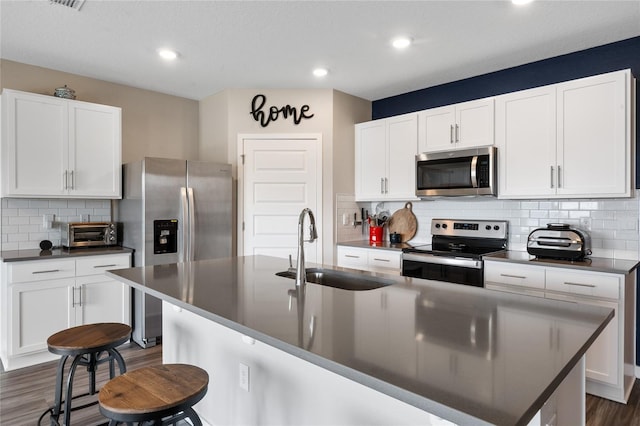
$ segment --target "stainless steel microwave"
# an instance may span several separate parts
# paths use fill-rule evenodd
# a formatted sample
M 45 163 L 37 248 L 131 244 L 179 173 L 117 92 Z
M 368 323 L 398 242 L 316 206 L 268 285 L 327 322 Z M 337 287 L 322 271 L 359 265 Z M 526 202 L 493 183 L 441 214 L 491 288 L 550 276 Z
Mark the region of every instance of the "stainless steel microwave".
M 482 147 L 473 149 L 417 154 L 416 159 L 416 196 L 422 198 L 456 196 L 497 196 L 497 151 L 495 147 Z

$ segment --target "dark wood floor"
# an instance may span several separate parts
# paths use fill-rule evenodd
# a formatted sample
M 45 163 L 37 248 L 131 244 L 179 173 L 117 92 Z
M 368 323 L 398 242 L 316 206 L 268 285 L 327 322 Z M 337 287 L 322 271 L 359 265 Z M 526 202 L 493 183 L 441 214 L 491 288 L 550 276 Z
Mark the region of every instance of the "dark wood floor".
M 0 426 L 31 426 L 38 425 L 38 419 L 52 405 L 57 362 L 54 361 L 36 366 L 8 372 L 0 372 Z M 636 381 L 629 401 L 626 405 L 587 395 L 586 420 L 587 426 L 640 426 L 640 382 Z M 144 350 L 132 343 L 121 346 L 119 350 L 125 359 L 129 370 L 148 365 L 160 364 L 162 362 L 161 345 Z M 105 424 L 106 420 L 99 414 L 97 405 L 72 413 L 72 424 L 85 426 Z M 88 388 L 87 375 L 79 368 L 73 390 L 83 394 Z M 107 368 L 99 368 L 97 378 L 99 388 L 108 378 Z M 42 419 L 41 425 L 49 425 L 48 415 Z M 80 400 L 79 403 L 87 401 Z

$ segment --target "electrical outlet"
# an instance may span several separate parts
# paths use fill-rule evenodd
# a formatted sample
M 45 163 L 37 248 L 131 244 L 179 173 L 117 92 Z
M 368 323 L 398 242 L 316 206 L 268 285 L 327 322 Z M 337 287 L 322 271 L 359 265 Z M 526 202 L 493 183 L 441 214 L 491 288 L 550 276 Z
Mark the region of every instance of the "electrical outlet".
M 240 388 L 248 392 L 249 392 L 249 366 L 241 363 L 239 365 L 239 384 Z
M 580 219 L 580 227 L 586 230 L 591 230 L 591 218 L 589 217 L 583 217 L 581 218 Z

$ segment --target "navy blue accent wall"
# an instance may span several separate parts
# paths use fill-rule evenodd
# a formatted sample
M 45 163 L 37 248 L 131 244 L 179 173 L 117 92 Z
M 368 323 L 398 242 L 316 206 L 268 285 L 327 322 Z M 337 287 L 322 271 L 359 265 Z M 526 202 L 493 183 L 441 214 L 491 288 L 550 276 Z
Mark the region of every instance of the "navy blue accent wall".
M 539 61 L 503 70 L 378 100 L 372 102 L 372 119 L 377 119 L 487 97 L 580 78 L 598 74 L 630 68 L 635 77 L 640 79 L 640 36 L 625 40 Z M 640 165 L 640 147 L 638 143 L 640 131 L 636 131 L 636 164 Z M 636 123 L 640 123 L 640 96 L 636 96 Z M 636 167 L 636 188 L 640 188 L 640 167 Z
M 630 68 L 635 77 L 640 79 L 640 36 L 626 40 L 539 61 L 499 71 L 374 101 L 372 105 L 372 119 L 382 118 L 502 94 L 618 70 Z M 640 188 L 640 128 L 636 136 L 636 188 Z M 636 364 L 640 366 L 640 314 L 636 319 Z M 636 124 L 640 127 L 640 96 L 636 96 Z M 637 284 L 638 297 L 636 301 L 637 312 L 640 312 L 640 275 Z

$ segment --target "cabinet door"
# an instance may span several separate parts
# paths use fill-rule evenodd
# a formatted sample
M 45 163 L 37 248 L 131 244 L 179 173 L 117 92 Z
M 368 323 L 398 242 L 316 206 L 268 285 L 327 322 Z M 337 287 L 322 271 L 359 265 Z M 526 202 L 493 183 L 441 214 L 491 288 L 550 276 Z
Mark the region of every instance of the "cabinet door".
M 89 276 L 76 279 L 76 311 L 75 315 L 77 324 L 84 324 L 104 322 L 115 322 L 131 324 L 130 313 L 130 287 L 118 281 L 108 278 L 102 274 L 95 276 Z
M 355 195 L 357 201 L 376 200 L 381 199 L 384 195 L 386 172 L 387 153 L 386 136 L 386 124 L 385 120 L 377 120 L 372 122 L 364 123 L 356 125 L 355 129 L 356 135 L 356 145 L 355 156 L 356 160 L 355 169 L 355 185 L 356 183 Z
M 82 102 L 70 102 L 69 107 L 69 179 L 70 195 L 91 198 L 121 198 L 121 189 L 120 179 L 121 173 L 121 112 L 119 108 Z
M 417 114 L 410 114 L 392 118 L 387 120 L 387 140 L 388 174 L 385 183 L 385 199 L 407 200 L 416 199 L 415 190 L 415 174 L 416 170 L 415 157 L 417 153 L 417 131 L 418 127 Z
M 455 107 L 451 105 L 422 111 L 418 113 L 419 126 L 419 152 L 430 152 L 454 149 L 455 137 Z
M 456 141 L 456 148 L 469 148 L 481 146 L 490 146 L 494 144 L 494 98 L 483 99 L 461 103 L 456 105 L 456 128 L 454 132 Z
M 367 264 L 370 271 L 375 271 L 398 274 L 401 269 L 401 252 L 398 251 L 375 249 L 368 249 L 367 254 L 368 260 Z
M 496 98 L 496 145 L 498 149 L 499 181 L 499 198 L 523 198 L 553 196 L 556 192 L 556 116 L 555 105 L 556 96 L 554 87 L 543 87 L 500 96 Z
M 68 131 L 66 103 L 58 98 L 5 90 L 3 90 L 3 135 L 2 140 L 3 184 L 3 196 L 60 196 L 65 194 L 64 172 L 67 168 L 68 162 L 67 154 L 68 150 L 67 143 Z
M 11 344 L 9 350 L 11 356 L 47 350 L 46 342 L 49 336 L 59 331 L 76 325 L 73 304 L 73 279 L 60 279 L 56 280 L 16 284 L 10 286 L 11 302 L 11 322 L 9 327 L 11 335 Z
M 630 134 L 631 122 L 629 98 L 631 80 L 628 70 L 573 81 L 558 85 L 557 109 L 558 107 L 557 150 L 559 172 L 558 195 L 579 195 L 604 197 L 629 196 L 631 183 Z

